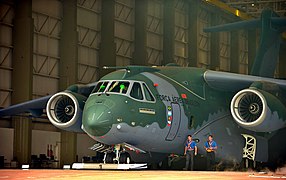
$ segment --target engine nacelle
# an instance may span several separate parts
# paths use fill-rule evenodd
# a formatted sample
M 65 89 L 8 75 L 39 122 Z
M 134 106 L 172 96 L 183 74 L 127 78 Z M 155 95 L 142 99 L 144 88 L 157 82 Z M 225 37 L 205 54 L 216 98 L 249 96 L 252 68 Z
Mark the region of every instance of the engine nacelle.
M 85 96 L 72 92 L 59 92 L 51 97 L 48 102 L 46 107 L 47 115 L 51 123 L 58 128 L 63 130 L 75 132 L 83 132 L 81 128 L 82 122 L 82 112 L 84 105 L 85 102 L 87 98 Z
M 246 89 L 242 90 L 236 94 L 233 98 L 231 102 L 231 113 L 234 119 L 238 124 L 246 129 L 253 131 L 260 132 L 271 132 L 282 128 L 286 126 L 286 109 L 282 102 L 278 98 L 271 94 L 262 90 L 255 89 L 249 88 L 251 89 Z

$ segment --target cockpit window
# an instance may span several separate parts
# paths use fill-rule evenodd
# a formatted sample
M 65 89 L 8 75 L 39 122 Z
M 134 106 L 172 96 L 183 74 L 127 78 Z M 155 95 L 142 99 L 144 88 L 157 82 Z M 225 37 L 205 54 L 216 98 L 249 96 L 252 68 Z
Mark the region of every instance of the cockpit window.
M 143 84 L 143 88 L 146 100 L 149 101 L 154 101 L 155 100 L 151 93 L 145 84 Z
M 92 92 L 93 93 L 98 93 L 99 95 L 103 93 L 106 93 L 107 95 L 112 94 L 119 94 L 134 98 L 134 99 L 139 100 L 150 102 L 154 102 L 156 101 L 153 94 L 152 93 L 148 87 L 144 82 L 135 81 L 131 80 L 111 80 L 109 81 L 101 81 L 97 83 L 97 85 Z
M 126 94 L 130 83 L 129 82 L 115 81 L 113 81 L 108 90 L 108 92 L 112 92 Z
M 93 91 L 93 93 L 95 93 L 104 92 L 108 84 L 107 80 L 106 82 L 99 82 Z
M 140 83 L 134 82 L 133 86 L 131 90 L 130 95 L 132 97 L 139 100 L 143 100 L 143 96 L 141 87 Z

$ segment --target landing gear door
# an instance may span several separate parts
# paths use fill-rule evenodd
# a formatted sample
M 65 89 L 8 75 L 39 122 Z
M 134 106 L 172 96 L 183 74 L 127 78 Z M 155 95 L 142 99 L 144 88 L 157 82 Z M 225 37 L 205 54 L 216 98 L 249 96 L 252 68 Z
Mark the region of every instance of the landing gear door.
M 176 103 L 172 103 L 171 106 L 168 107 L 168 125 L 170 128 L 168 133 L 166 137 L 166 140 L 170 141 L 174 140 L 178 132 L 180 126 L 181 118 L 181 112 L 180 105 Z

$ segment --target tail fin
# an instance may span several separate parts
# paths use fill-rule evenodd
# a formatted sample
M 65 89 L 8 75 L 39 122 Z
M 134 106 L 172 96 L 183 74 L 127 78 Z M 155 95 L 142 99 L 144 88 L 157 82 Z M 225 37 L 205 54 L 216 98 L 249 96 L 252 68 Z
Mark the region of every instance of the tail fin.
M 258 50 L 251 70 L 250 74 L 253 75 L 265 77 L 274 77 L 274 74 L 278 60 L 279 54 L 280 45 L 282 41 L 282 37 L 281 35 L 286 29 L 286 18 L 277 17 L 279 16 L 271 10 L 264 10 L 261 15 L 261 19 L 250 20 L 222 25 L 211 27 L 204 29 L 205 32 L 210 32 L 229 31 L 241 29 L 261 28 L 261 35 Z

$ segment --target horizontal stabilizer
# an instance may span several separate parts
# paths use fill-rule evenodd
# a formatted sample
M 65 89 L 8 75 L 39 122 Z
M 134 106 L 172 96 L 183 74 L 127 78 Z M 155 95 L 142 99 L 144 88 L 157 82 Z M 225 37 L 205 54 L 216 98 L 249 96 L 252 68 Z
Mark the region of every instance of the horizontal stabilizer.
M 229 31 L 233 31 L 243 29 L 249 29 L 260 28 L 261 26 L 261 20 L 259 19 L 252 19 L 254 20 L 250 20 L 237 22 L 225 24 L 215 26 L 204 28 L 204 32 L 214 32 Z M 273 25 L 281 31 L 285 31 L 286 27 L 286 18 L 282 17 L 271 17 L 270 20 L 272 24 Z
M 261 21 L 258 19 L 253 19 L 255 20 L 250 20 L 237 22 L 225 24 L 215 26 L 204 28 L 204 32 L 213 32 L 228 31 L 232 31 L 242 29 L 251 29 L 260 27 L 260 25 Z

